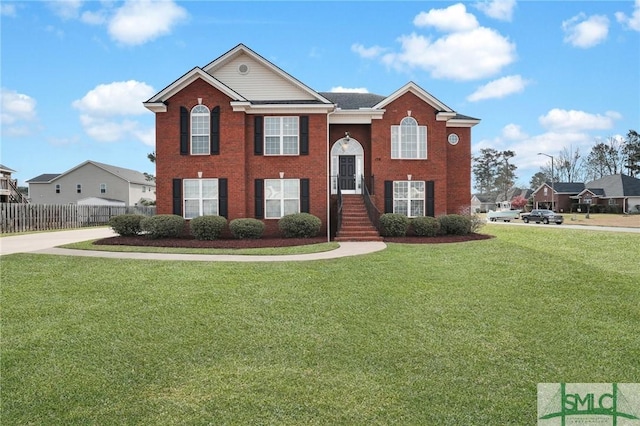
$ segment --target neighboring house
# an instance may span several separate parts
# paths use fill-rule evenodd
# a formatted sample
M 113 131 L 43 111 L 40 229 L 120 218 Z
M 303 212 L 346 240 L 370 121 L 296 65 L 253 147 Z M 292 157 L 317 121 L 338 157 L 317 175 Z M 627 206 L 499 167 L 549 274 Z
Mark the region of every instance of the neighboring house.
M 570 212 L 572 204 L 577 202 L 571 198 L 574 197 L 584 189 L 584 183 L 564 182 L 546 182 L 541 185 L 531 194 L 533 198 L 533 209 L 551 209 L 553 202 L 553 209 L 557 212 Z
M 623 213 L 629 213 L 631 212 L 640 213 L 640 179 L 622 174 L 617 174 L 604 177 L 585 184 L 585 188 L 575 197 L 578 203 L 585 204 L 597 205 L 618 206 Z
M 43 174 L 26 181 L 29 185 L 29 195 L 33 203 L 42 204 L 86 204 L 107 205 L 135 206 L 142 200 L 155 201 L 155 182 L 147 180 L 145 175 L 137 171 L 109 165 L 93 161 L 87 161 L 61 174 Z
M 496 207 L 495 197 L 489 195 L 477 194 L 473 194 L 471 200 L 471 213 L 485 213 L 490 210 L 494 210 Z
M 12 174 L 16 171 L 1 164 L 0 165 L 0 203 L 28 203 L 27 197 L 22 193 L 20 191 L 17 186 L 17 180 L 12 178 Z
M 556 212 L 570 212 L 572 204 L 581 204 L 605 206 L 618 206 L 623 213 L 640 212 L 640 179 L 621 174 L 607 176 L 587 183 L 572 183 L 556 182 L 552 185 L 555 192 L 553 199 Z M 534 208 L 550 208 L 552 196 L 552 186 L 550 182 L 546 182 L 533 192 Z
M 387 97 L 373 94 L 316 92 L 245 46 L 240 44 L 202 68 L 196 66 L 143 104 L 156 115 L 156 155 L 157 210 L 161 214 L 174 213 L 189 219 L 200 215 L 211 214 L 224 216 L 229 220 L 248 217 L 262 219 L 267 226 L 266 234 L 278 233 L 277 220 L 288 213 L 308 212 L 320 218 L 327 230 L 336 217 L 336 200 L 339 187 L 342 194 L 362 197 L 365 184 L 379 212 L 395 212 L 413 216 L 458 213 L 470 208 L 471 128 L 480 120 L 459 114 L 411 81 Z

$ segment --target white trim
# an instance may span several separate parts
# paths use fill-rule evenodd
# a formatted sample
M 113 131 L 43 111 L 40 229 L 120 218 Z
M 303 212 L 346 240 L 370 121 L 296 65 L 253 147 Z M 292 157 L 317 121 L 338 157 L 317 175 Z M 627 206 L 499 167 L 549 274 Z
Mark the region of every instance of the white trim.
M 338 108 L 330 118 L 330 124 L 371 124 L 374 119 L 382 119 L 386 110 L 382 109 L 378 109 L 362 108 L 358 110 L 342 110 Z
M 291 114 L 301 115 L 303 113 L 308 114 L 313 113 L 322 114 L 326 114 L 333 111 L 335 108 L 335 104 L 261 104 L 255 105 L 248 101 L 232 101 L 230 104 L 234 112 L 244 112 L 247 114 Z
M 330 174 L 331 178 L 330 189 L 330 194 L 337 194 L 337 184 L 339 169 L 339 156 L 355 156 L 356 163 L 355 178 L 355 190 L 340 191 L 344 194 L 361 194 L 362 192 L 360 177 L 364 175 L 364 150 L 361 143 L 355 139 L 350 138 L 348 144 L 349 147 L 345 152 L 342 148 L 342 143 L 346 138 L 342 138 L 333 143 L 330 153 L 331 160 L 330 163 Z
M 408 83 L 384 99 L 373 107 L 375 109 L 380 109 L 391 103 L 401 96 L 408 92 L 411 92 L 436 109 L 442 112 L 456 114 L 453 110 L 426 91 L 413 82 L 408 82 Z

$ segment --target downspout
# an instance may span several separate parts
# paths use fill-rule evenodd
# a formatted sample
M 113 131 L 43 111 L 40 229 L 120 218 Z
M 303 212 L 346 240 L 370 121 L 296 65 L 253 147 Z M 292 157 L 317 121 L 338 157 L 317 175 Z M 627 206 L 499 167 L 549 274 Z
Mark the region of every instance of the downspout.
M 331 209 L 330 199 L 331 193 L 331 158 L 330 135 L 330 128 L 329 117 L 335 112 L 336 106 L 334 103 L 334 110 L 327 113 L 326 134 L 327 160 L 326 164 L 327 180 L 326 202 L 327 214 L 326 213 L 327 220 L 326 229 L 327 227 L 327 242 L 330 242 L 331 230 L 331 223 L 330 219 Z

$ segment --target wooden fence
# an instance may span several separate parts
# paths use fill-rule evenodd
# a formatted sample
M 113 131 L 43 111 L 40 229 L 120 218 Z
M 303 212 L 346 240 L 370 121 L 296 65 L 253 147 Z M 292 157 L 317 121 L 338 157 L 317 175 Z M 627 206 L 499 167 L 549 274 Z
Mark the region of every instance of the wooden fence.
M 124 214 L 141 214 L 147 216 L 155 215 L 156 210 L 155 206 L 136 207 L 76 205 L 72 204 L 62 205 L 29 204 L 11 203 L 0 203 L 0 233 L 12 233 L 19 232 L 77 228 L 95 226 L 106 225 L 111 217 Z

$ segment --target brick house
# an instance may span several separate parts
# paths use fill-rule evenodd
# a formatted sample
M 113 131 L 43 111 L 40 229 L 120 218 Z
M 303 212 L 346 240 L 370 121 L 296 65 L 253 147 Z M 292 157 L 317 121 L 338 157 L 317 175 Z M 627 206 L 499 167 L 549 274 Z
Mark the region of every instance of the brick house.
M 156 177 L 158 214 L 180 214 L 187 219 L 206 214 L 217 214 L 232 220 L 236 218 L 258 218 L 266 223 L 266 234 L 277 234 L 277 220 L 288 213 L 308 212 L 320 218 L 327 235 L 333 234 L 330 224 L 337 224 L 337 199 L 362 200 L 366 194 L 379 213 L 396 212 L 413 216 L 458 213 L 469 210 L 471 158 L 471 128 L 481 121 L 457 113 L 411 81 L 390 95 L 316 92 L 244 45 L 240 44 L 202 68 L 196 66 L 143 104 L 156 115 Z

